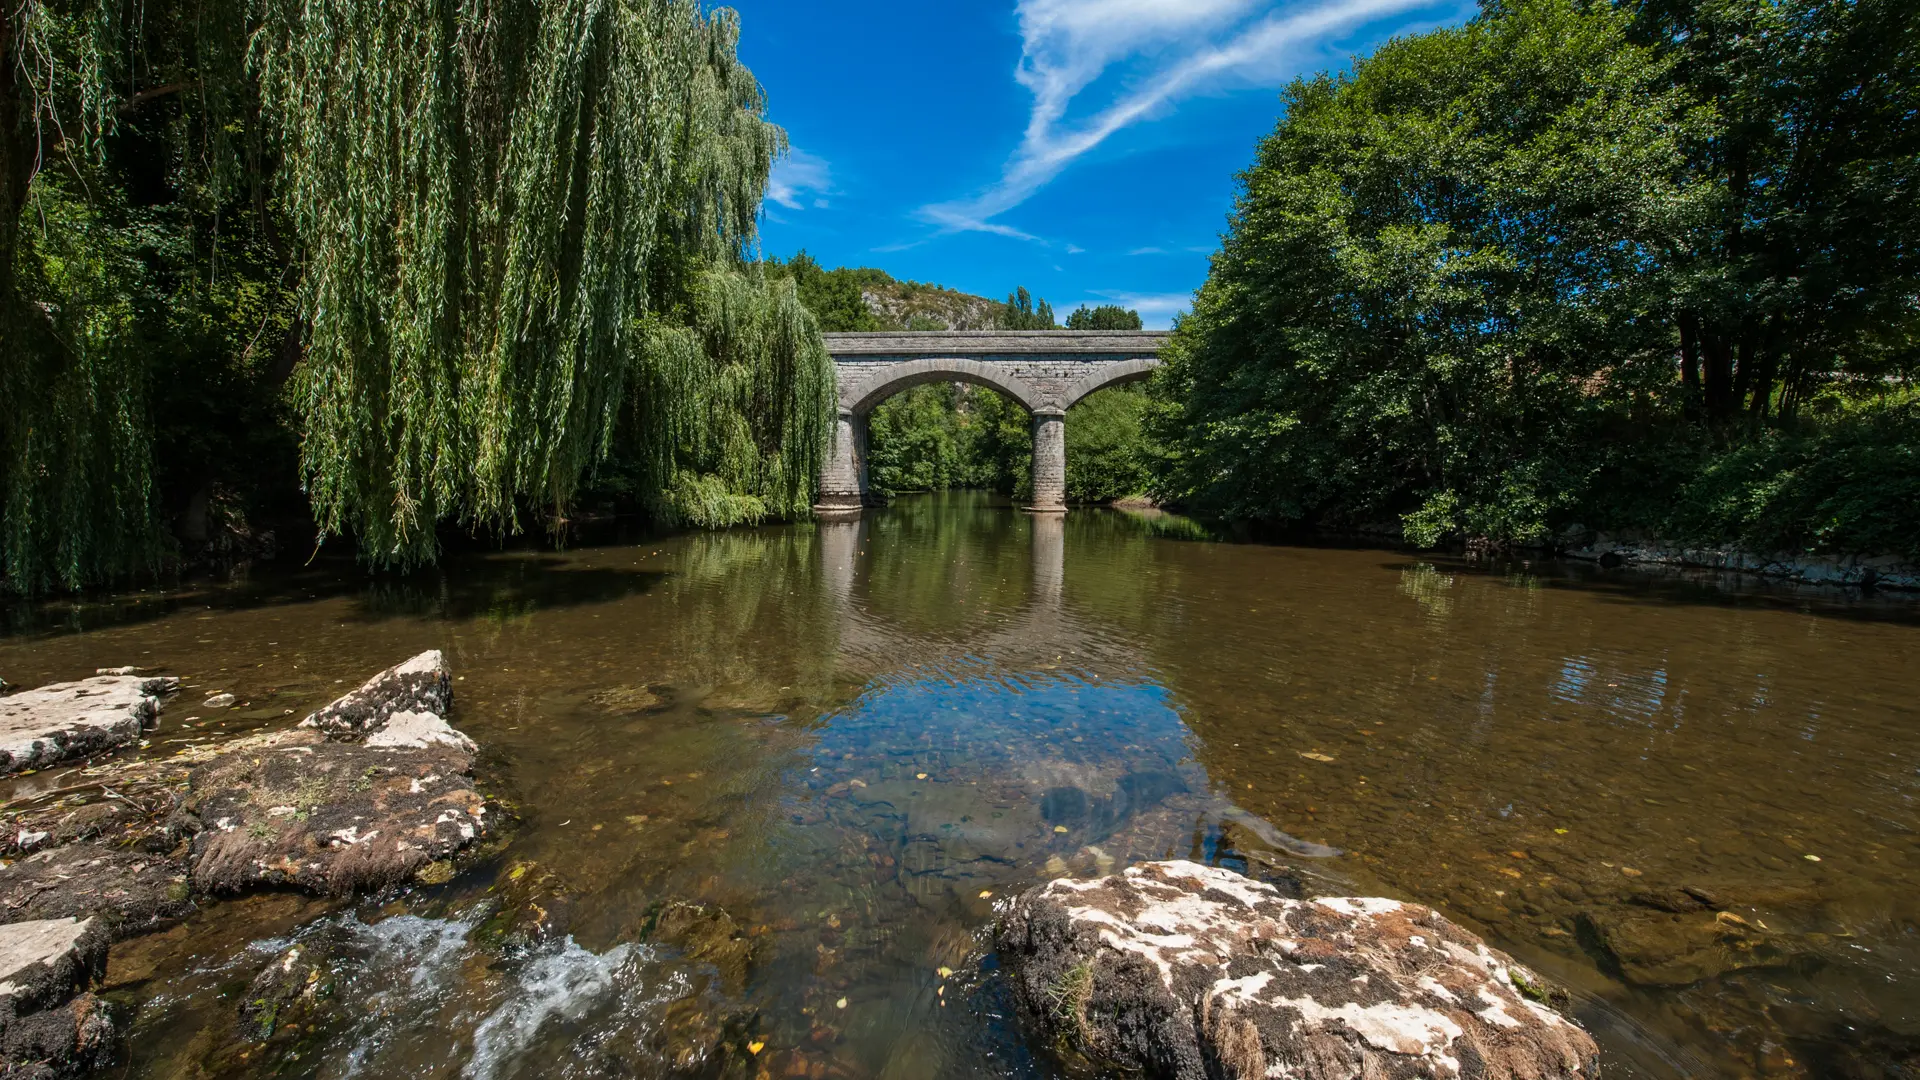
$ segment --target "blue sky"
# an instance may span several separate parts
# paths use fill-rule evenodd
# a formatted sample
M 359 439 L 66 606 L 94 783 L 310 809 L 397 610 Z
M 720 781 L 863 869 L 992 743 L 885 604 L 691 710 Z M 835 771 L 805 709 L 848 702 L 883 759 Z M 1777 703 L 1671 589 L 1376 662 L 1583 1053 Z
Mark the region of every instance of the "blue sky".
M 785 258 L 803 247 L 825 265 L 860 265 L 997 298 L 1024 284 L 1064 314 L 1080 303 L 1118 302 L 1139 309 L 1150 326 L 1165 327 L 1203 280 L 1233 199 L 1235 178 L 1279 116 L 1279 89 L 1296 74 L 1339 69 L 1391 36 L 1466 20 L 1473 5 L 1455 0 L 950 0 L 938 2 L 732 0 L 743 20 L 741 54 L 768 90 L 772 118 L 787 128 L 795 151 L 776 169 L 763 226 L 762 250 Z

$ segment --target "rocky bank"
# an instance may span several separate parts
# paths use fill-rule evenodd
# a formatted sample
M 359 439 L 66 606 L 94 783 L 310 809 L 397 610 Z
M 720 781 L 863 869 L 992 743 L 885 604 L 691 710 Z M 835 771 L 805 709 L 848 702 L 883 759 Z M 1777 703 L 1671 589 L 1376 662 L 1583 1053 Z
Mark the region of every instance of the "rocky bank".
M 1171 861 L 1142 864 L 1100 879 L 1058 879 L 1019 896 L 1005 913 L 995 938 L 1026 1022 L 1077 1071 L 1197 1080 L 1280 1077 L 1314 1080 L 1475 1077 L 1550 1080 L 1598 1075 L 1598 1047 L 1584 1031 L 1553 1008 L 1545 982 L 1429 908 L 1368 897 L 1296 900 L 1229 870 Z
M 0 958 L 23 956 L 18 977 L 0 979 L 0 1076 L 73 1076 L 111 1057 L 111 1025 L 84 988 L 103 975 L 108 943 L 165 928 L 193 911 L 199 898 L 286 886 L 335 897 L 416 880 L 446 881 L 456 856 L 493 832 L 487 801 L 474 786 L 475 743 L 448 723 L 452 687 L 443 655 L 433 650 L 394 666 L 291 728 L 262 732 L 165 758 L 110 761 L 67 775 L 64 786 L 13 803 L 0 826 Z M 8 772 L 62 762 L 131 743 L 158 717 L 160 699 L 176 682 L 114 674 L 0 698 Z

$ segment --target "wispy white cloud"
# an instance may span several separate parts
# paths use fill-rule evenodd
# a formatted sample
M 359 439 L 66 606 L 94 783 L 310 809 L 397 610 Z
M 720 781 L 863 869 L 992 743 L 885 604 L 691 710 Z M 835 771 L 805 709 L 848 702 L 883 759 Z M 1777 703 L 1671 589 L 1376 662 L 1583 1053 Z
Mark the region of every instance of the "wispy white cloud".
M 1035 95 L 1022 143 L 1004 167 L 999 181 L 973 198 L 924 206 L 920 218 L 948 232 L 973 231 L 1036 239 L 993 220 L 1023 203 L 1078 159 L 1124 129 L 1155 116 L 1173 101 L 1232 80 L 1275 86 L 1294 74 L 1293 63 L 1333 33 L 1379 18 L 1436 4 L 1437 0 L 1329 0 L 1305 9 L 1276 10 L 1271 0 L 1018 0 L 1018 17 L 1025 47 L 1015 78 Z M 1071 123 L 1067 116 L 1075 99 L 1122 61 L 1147 72 L 1086 119 Z
M 792 149 L 774 165 L 768 182 L 767 199 L 790 210 L 824 209 L 830 206 L 827 196 L 834 194 L 831 165 L 825 160 L 804 150 Z
M 1127 254 L 1130 256 L 1139 256 L 1162 255 L 1168 254 L 1167 250 L 1163 248 L 1155 246 L 1146 246 L 1130 250 Z

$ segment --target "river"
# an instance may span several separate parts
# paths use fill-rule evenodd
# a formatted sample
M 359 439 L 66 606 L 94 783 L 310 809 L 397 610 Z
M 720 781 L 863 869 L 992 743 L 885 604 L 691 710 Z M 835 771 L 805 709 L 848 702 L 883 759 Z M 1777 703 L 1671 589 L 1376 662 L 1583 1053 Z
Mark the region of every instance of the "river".
M 1889 1075 L 1920 1062 L 1919 604 L 1907 599 L 1541 564 L 1480 565 L 1396 551 L 1212 542 L 1182 519 L 1096 509 L 1037 519 L 974 494 L 906 498 L 858 520 L 464 556 L 411 578 L 372 578 L 336 561 L 257 571 L 244 581 L 13 610 L 0 643 L 0 676 L 26 686 L 131 663 L 185 676 L 144 752 L 291 721 L 377 670 L 425 648 L 443 648 L 456 675 L 454 722 L 483 746 L 482 772 L 522 822 L 505 846 L 454 882 L 352 904 L 278 893 L 209 905 L 178 929 L 115 946 L 107 996 L 133 1018 L 125 1076 L 564 1077 L 664 1075 L 679 1062 L 743 1076 L 1053 1076 L 1019 1035 L 985 938 L 998 902 L 1038 881 L 1170 856 L 1220 863 L 1315 894 L 1363 892 L 1432 904 L 1570 989 L 1614 1076 Z M 237 1036 L 236 1001 L 252 974 L 294 941 L 325 951 L 336 975 L 327 1010 L 306 1031 L 255 1047 Z M 665 904 L 722 910 L 745 946 L 698 957 L 649 936 Z M 222 690 L 242 703 L 225 711 L 196 704 Z M 12 782 L 16 792 L 57 784 L 46 774 Z

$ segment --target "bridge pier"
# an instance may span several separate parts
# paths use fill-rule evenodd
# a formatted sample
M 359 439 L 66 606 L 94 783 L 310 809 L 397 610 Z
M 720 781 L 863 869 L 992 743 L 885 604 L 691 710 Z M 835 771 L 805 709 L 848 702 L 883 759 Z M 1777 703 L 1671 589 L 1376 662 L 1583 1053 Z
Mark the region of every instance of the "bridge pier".
M 1035 412 L 1032 421 L 1033 443 L 1031 476 L 1033 489 L 1031 505 L 1024 508 L 1030 512 L 1042 514 L 1061 514 L 1067 511 L 1065 486 L 1066 482 L 1066 448 L 1064 430 L 1065 414 Z
M 842 409 L 838 413 L 832 443 L 821 469 L 818 501 L 813 508 L 816 516 L 825 519 L 841 519 L 859 515 L 871 500 L 866 455 L 867 418 Z

